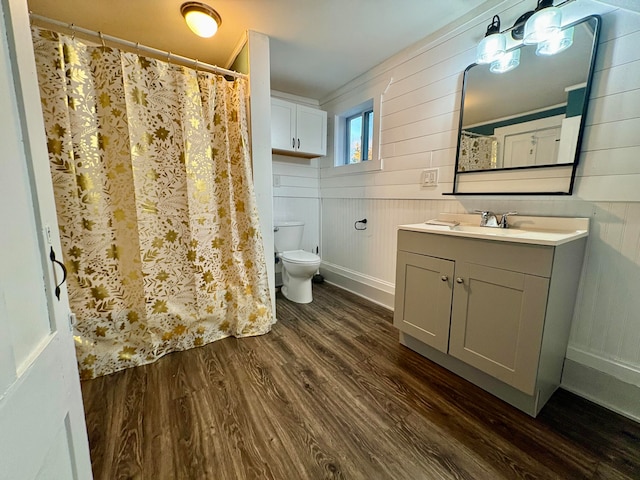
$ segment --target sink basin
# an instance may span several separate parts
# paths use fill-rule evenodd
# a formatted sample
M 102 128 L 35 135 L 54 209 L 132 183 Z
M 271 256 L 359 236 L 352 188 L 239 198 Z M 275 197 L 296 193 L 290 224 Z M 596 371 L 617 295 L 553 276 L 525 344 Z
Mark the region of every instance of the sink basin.
M 466 214 L 440 214 L 437 219 L 442 222 L 450 222 L 452 226 L 444 225 L 435 225 L 423 223 L 397 226 L 399 229 L 420 232 L 506 242 L 525 243 L 543 245 L 560 245 L 588 235 L 589 218 L 543 217 L 534 217 L 526 216 L 510 217 L 510 228 L 505 229 L 492 227 L 484 227 L 477 225 L 480 219 L 478 215 Z
M 477 234 L 491 236 L 493 235 L 498 236 L 513 236 L 524 235 L 528 233 L 527 231 L 514 228 L 506 228 L 486 227 L 471 225 L 458 225 L 451 228 L 450 226 L 451 230 L 462 232 L 476 233 Z

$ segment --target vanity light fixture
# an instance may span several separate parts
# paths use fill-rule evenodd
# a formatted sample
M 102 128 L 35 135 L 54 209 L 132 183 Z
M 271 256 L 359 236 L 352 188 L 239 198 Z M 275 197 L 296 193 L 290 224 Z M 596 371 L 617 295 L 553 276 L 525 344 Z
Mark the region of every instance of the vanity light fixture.
M 207 5 L 199 2 L 186 2 L 180 6 L 181 13 L 190 29 L 197 35 L 204 38 L 208 38 L 215 35 L 222 22 L 220 15 L 214 9 Z
M 512 27 L 501 33 L 500 28 L 500 19 L 498 15 L 494 15 L 492 23 L 488 25 L 485 36 L 477 46 L 476 64 L 491 64 L 490 71 L 494 73 L 504 73 L 515 68 L 519 65 L 520 57 L 519 49 L 513 49 L 513 41 L 508 47 L 512 49 L 507 51 L 506 33 L 510 33 L 511 38 L 517 42 L 522 40 L 522 44 L 537 44 L 536 54 L 542 56 L 556 54 L 570 47 L 573 42 L 573 28 L 562 29 L 562 15 L 560 7 L 576 0 L 565 0 L 557 6 L 553 6 L 554 0 L 537 0 L 536 9 L 523 14 L 517 19 Z
M 500 19 L 498 15 L 495 15 L 492 20 L 492 23 L 487 26 L 487 30 L 484 39 L 479 44 L 477 48 L 476 63 L 481 64 L 486 64 L 491 63 L 499 59 L 505 53 L 506 43 L 506 39 L 504 34 L 500 33 Z

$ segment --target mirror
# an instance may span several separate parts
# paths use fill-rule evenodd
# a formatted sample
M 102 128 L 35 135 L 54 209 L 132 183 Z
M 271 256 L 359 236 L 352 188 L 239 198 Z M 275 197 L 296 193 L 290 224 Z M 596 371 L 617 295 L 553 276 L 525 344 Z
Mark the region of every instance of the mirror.
M 573 43 L 569 48 L 554 55 L 536 55 L 537 45 L 522 45 L 513 50 L 520 50 L 520 63 L 516 68 L 505 73 L 492 73 L 489 65 L 472 65 L 465 69 L 454 187 L 454 193 L 466 193 L 457 188 L 461 180 L 460 176 L 480 172 L 498 172 L 504 170 L 517 170 L 530 171 L 537 168 L 564 167 L 563 171 L 571 171 L 571 178 L 566 192 L 544 191 L 534 193 L 571 193 L 588 100 L 600 19 L 596 16 L 591 16 L 563 28 L 568 32 L 573 31 Z M 526 178 L 523 172 L 511 178 Z

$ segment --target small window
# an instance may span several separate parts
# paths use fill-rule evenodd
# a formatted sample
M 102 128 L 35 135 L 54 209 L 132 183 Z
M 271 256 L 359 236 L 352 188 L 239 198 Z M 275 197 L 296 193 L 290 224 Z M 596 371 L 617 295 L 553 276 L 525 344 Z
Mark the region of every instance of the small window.
M 382 159 L 380 149 L 380 109 L 382 98 L 382 92 L 387 88 L 388 84 L 379 83 L 370 91 L 359 93 L 357 97 L 352 97 L 342 100 L 333 106 L 336 112 L 334 119 L 333 132 L 333 168 L 325 170 L 327 176 L 341 175 L 382 170 Z M 373 94 L 372 98 L 366 98 L 365 94 Z
M 373 156 L 373 109 L 367 109 L 345 119 L 346 147 L 345 164 L 355 164 L 372 160 Z

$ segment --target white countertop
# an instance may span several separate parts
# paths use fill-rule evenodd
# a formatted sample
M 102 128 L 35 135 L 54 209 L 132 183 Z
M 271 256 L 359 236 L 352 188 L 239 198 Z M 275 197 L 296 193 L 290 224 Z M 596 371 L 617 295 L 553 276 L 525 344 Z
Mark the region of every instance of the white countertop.
M 493 227 L 480 227 L 480 214 L 438 214 L 437 220 L 445 222 L 459 223 L 454 226 L 431 225 L 424 223 L 403 225 L 399 225 L 398 229 L 403 230 L 452 236 L 507 242 L 556 246 L 588 236 L 589 224 L 589 218 L 509 216 L 509 228 L 505 229 Z M 500 215 L 496 216 L 500 219 Z

